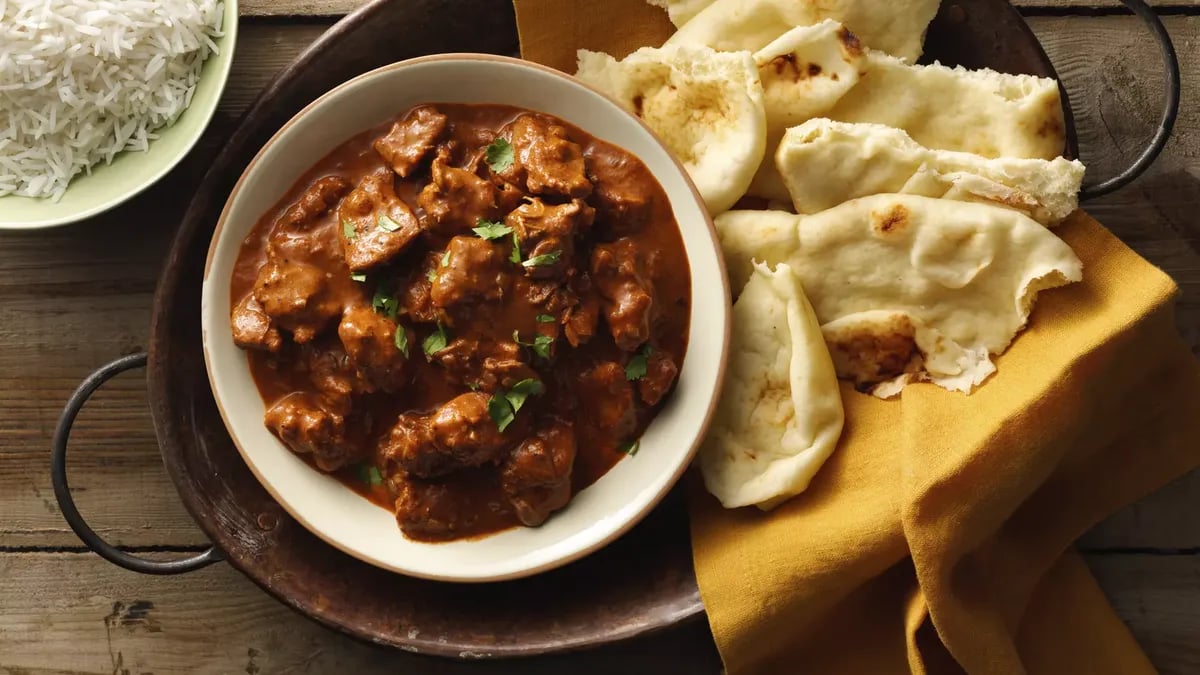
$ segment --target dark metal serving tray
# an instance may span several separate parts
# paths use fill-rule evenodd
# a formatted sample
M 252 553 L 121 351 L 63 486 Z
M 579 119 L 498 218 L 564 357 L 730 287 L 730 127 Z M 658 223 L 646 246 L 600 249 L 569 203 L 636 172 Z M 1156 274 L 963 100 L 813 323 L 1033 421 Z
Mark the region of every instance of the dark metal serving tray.
M 224 559 L 285 604 L 328 626 L 368 641 L 414 652 L 464 658 L 480 658 L 540 654 L 611 643 L 689 621 L 703 631 L 704 611 L 693 574 L 685 503 L 679 488 L 645 521 L 614 544 L 574 564 L 524 580 L 482 585 L 457 585 L 410 578 L 378 569 L 333 549 L 308 532 L 274 502 L 245 465 L 222 424 L 210 391 L 201 350 L 200 291 L 207 247 L 220 212 L 235 181 L 262 144 L 298 110 L 335 85 L 378 66 L 425 54 L 466 50 L 515 55 L 518 46 L 512 7 L 505 0 L 375 0 L 336 24 L 276 77 L 252 106 L 197 189 L 172 247 L 156 296 L 149 353 L 116 360 L 89 377 L 69 403 L 56 434 L 52 468 L 56 492 L 68 521 L 89 546 L 111 561 L 137 571 L 160 574 L 186 572 Z M 83 522 L 70 496 L 65 473 L 65 455 L 70 426 L 82 403 L 108 376 L 147 363 L 152 413 L 164 463 L 191 515 L 213 542 L 213 548 L 193 558 L 166 563 L 141 560 L 107 545 Z M 1056 73 L 1033 34 L 1006 0 L 947 0 L 929 29 L 924 60 L 1056 78 Z M 1169 132 L 1178 98 L 1177 65 L 1168 40 L 1163 47 L 1168 63 L 1168 106 L 1159 135 L 1134 167 L 1086 194 L 1091 197 L 1124 184 L 1149 164 Z M 1125 2 L 1150 22 L 1161 42 L 1167 36 L 1140 0 Z M 1064 89 L 1069 156 L 1077 156 L 1074 128 Z

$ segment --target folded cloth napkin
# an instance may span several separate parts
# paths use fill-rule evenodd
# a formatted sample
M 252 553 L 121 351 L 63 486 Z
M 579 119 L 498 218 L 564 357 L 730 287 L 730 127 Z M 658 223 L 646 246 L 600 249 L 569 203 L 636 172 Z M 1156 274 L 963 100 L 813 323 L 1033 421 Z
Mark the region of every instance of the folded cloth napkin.
M 1084 282 L 1041 294 L 1028 328 L 997 361 L 998 373 L 969 397 L 924 384 L 908 386 L 898 400 L 884 401 L 842 387 L 847 423 L 839 446 L 805 493 L 767 514 L 754 509 L 725 510 L 693 480 L 691 516 L 695 572 L 717 645 L 729 673 L 1022 673 L 1134 673 L 1155 672 L 1071 546 L 1076 537 L 1116 510 L 1200 464 L 1200 367 L 1180 338 L 1174 323 L 1175 283 L 1081 211 L 1055 230 L 1084 262 Z M 576 48 L 588 48 L 622 56 L 638 47 L 659 44 L 673 31 L 662 11 L 639 0 L 514 0 L 523 57 L 573 73 Z

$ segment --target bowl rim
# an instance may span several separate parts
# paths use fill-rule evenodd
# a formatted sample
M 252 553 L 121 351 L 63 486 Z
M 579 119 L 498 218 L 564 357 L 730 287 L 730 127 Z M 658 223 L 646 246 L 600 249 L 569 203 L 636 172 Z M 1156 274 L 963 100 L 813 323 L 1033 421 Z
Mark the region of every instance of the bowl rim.
M 206 63 L 215 62 L 218 70 L 210 74 L 202 72 L 201 77 L 208 76 L 217 79 L 216 89 L 209 102 L 202 106 L 189 105 L 180 115 L 193 111 L 201 113 L 202 119 L 191 138 L 182 145 L 175 156 L 163 162 L 162 166 L 141 184 L 130 187 L 77 212 L 54 217 L 22 222 L 11 222 L 0 219 L 0 231 L 22 232 L 42 230 L 74 224 L 109 211 L 137 196 L 159 182 L 189 156 L 209 127 L 223 98 L 228 83 L 237 46 L 240 21 L 239 0 L 221 0 L 225 3 L 222 27 L 223 34 L 215 41 L 221 49 L 220 53 L 211 55 Z M 40 198 L 5 194 L 4 198 L 9 198 L 44 201 Z M 93 172 L 110 168 L 109 163 L 94 167 Z M 145 154 L 122 151 L 118 156 Z M 173 123 L 163 129 L 174 128 Z
M 209 287 L 209 276 L 234 200 L 240 193 L 248 176 L 253 172 L 268 150 L 299 120 L 358 82 L 392 71 L 433 62 L 493 62 L 535 71 L 563 80 L 607 100 L 627 118 L 641 127 L 662 150 L 686 185 L 701 215 L 714 252 L 719 274 L 715 281 L 723 295 L 724 308 L 716 375 L 713 389 L 690 446 L 659 491 L 639 510 L 614 527 L 609 534 L 568 553 L 532 566 L 505 573 L 466 575 L 425 572 L 401 567 L 368 555 L 337 540 L 296 512 L 250 458 L 241 441 L 234 432 L 229 415 L 213 383 L 214 364 L 208 333 L 204 328 L 205 302 L 201 301 L 201 341 L 206 373 L 217 409 L 231 440 L 247 466 L 272 499 L 307 530 L 326 544 L 372 566 L 403 575 L 435 581 L 461 583 L 488 583 L 525 578 L 569 564 L 600 549 L 624 535 L 658 506 L 692 464 L 715 415 L 726 378 L 732 331 L 731 292 L 727 269 L 714 221 L 687 170 L 656 133 L 639 117 L 625 110 L 615 99 L 592 86 L 565 73 L 538 63 L 501 55 L 469 52 L 449 52 L 422 56 L 391 63 L 365 72 L 343 82 L 310 102 L 284 123 L 261 147 L 247 165 L 228 194 L 210 239 L 205 259 L 201 292 Z

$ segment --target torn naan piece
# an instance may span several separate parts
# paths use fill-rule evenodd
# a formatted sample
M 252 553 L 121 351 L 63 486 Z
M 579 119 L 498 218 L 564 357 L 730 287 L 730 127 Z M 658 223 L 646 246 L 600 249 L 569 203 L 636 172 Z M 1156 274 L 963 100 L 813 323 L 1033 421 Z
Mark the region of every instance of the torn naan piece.
M 714 0 L 647 0 L 648 4 L 662 8 L 667 11 L 669 20 L 677 28 L 681 27 L 714 2 Z
M 969 153 L 930 149 L 920 145 L 902 130 L 876 124 L 839 122 L 817 117 L 787 130 L 774 158 L 797 213 L 813 214 L 862 196 L 890 193 L 919 194 L 931 197 L 988 203 L 1015 209 L 1050 227 L 1058 224 L 1078 207 L 1078 195 L 1084 175 L 1084 164 L 1059 157 L 1053 159 L 989 158 Z
M 789 265 L 780 263 L 773 271 L 758 263 L 733 307 L 733 331 L 729 363 L 719 406 L 707 436 L 699 452 L 699 464 L 707 488 L 727 508 L 755 505 L 766 510 L 805 490 L 815 474 L 836 447 L 845 418 L 836 375 L 814 313 Z
M 1003 352 L 1026 323 L 1038 292 L 1081 280 L 1083 267 L 1074 252 L 1048 229 L 1019 212 L 990 205 L 910 195 L 883 194 L 859 198 L 810 216 L 753 211 L 730 211 L 715 220 L 735 288 L 747 260 L 789 264 L 799 278 L 821 324 L 840 376 L 855 381 L 859 388 L 883 396 L 896 394 L 909 381 L 929 380 L 948 389 L 968 392 L 996 370 L 990 357 Z M 787 236 L 785 218 L 792 219 L 791 237 Z
M 753 60 L 748 52 L 717 52 L 707 47 L 641 48 L 620 61 L 606 54 L 580 50 L 576 77 L 616 99 L 618 103 L 644 120 L 684 165 L 712 214 L 727 210 L 743 195 L 765 156 L 765 118 L 762 86 Z
M 834 100 L 828 100 L 835 89 L 827 86 L 823 100 L 797 100 L 779 96 L 766 99 L 767 140 L 768 156 L 752 182 L 749 195 L 779 201 L 789 201 L 788 192 L 775 164 L 775 154 L 786 129 L 818 116 L 845 122 L 872 123 L 904 130 L 915 142 L 927 148 L 973 153 L 987 158 L 1006 157 L 1050 160 L 1060 155 L 1065 146 L 1065 128 L 1058 84 L 1052 79 L 933 65 L 911 65 L 874 49 L 864 49 L 842 30 L 817 29 L 794 29 L 754 54 L 761 76 L 782 59 L 814 64 L 823 71 L 849 64 L 853 66 L 853 84 Z M 844 86 L 845 74 L 838 72 L 838 84 Z
M 926 29 L 938 10 L 941 0 L 894 0 L 890 2 L 875 0 L 715 0 L 684 24 L 665 44 L 672 45 L 703 45 L 722 51 L 759 50 L 793 28 L 811 26 L 828 19 L 834 20 L 846 26 L 868 47 L 914 63 L 921 56 Z

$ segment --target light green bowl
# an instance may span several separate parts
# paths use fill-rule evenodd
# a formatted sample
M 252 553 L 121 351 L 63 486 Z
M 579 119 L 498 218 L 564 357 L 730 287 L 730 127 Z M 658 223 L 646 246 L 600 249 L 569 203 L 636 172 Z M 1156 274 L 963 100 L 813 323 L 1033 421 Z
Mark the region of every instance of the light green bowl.
M 0 229 L 27 230 L 52 227 L 79 221 L 106 211 L 129 199 L 155 183 L 181 161 L 198 141 L 214 114 L 227 80 L 237 40 L 238 16 L 238 0 L 224 0 L 223 36 L 216 42 L 221 53 L 210 56 L 205 63 L 191 103 L 172 126 L 159 130 L 159 138 L 151 142 L 146 152 L 124 152 L 116 156 L 111 164 L 94 166 L 91 175 L 81 174 L 73 179 L 60 201 L 38 199 L 11 195 L 0 197 Z

